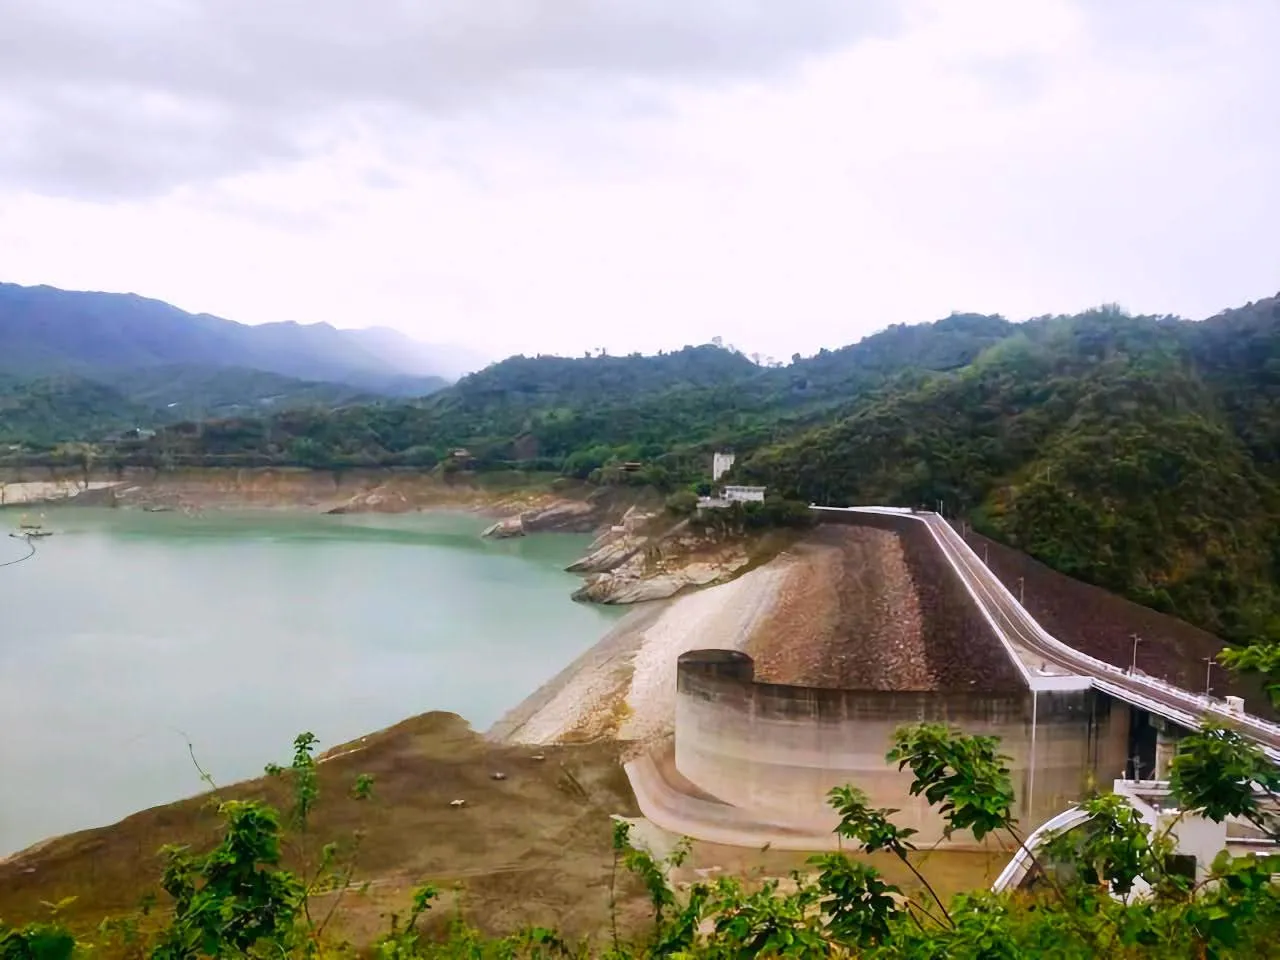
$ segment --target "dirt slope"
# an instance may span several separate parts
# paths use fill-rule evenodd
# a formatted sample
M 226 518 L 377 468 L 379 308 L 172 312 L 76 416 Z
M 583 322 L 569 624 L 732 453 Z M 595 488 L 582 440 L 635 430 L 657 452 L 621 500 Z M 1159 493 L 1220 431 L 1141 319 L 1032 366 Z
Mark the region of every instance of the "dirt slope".
M 555 923 L 574 934 L 601 929 L 607 917 L 611 814 L 635 815 L 634 802 L 613 745 L 532 748 L 503 746 L 485 740 L 456 715 L 430 712 L 332 751 L 334 758 L 321 764 L 321 796 L 313 835 L 318 841 L 345 840 L 361 829 L 358 878 L 373 881 L 368 896 L 351 896 L 341 912 L 346 934 L 364 941 L 384 927 L 386 911 L 403 908 L 412 887 L 427 880 L 447 890 L 455 880 L 465 883 L 464 910 L 481 928 L 501 932 L 528 922 Z M 189 843 L 198 848 L 211 845 L 219 823 L 205 796 L 137 813 L 113 826 L 68 835 L 0 862 L 0 917 L 11 924 L 45 916 L 41 902 L 77 896 L 66 917 L 80 930 L 95 926 L 104 916 L 132 912 L 146 892 L 157 892 L 162 865 L 155 852 L 165 843 Z M 218 791 L 223 798 L 266 797 L 281 805 L 288 803 L 280 782 L 257 779 Z M 356 774 L 368 772 L 375 776 L 375 796 L 365 804 L 346 797 Z M 453 799 L 466 799 L 464 808 L 450 807 Z M 506 780 L 491 780 L 493 772 L 505 772 Z
M 759 679 L 770 682 L 853 689 L 1005 692 L 1023 687 L 1015 668 L 941 555 L 925 527 L 915 521 L 872 515 L 852 515 L 844 522 L 823 523 L 779 559 L 792 567 L 771 614 L 753 634 L 747 649 L 756 661 Z

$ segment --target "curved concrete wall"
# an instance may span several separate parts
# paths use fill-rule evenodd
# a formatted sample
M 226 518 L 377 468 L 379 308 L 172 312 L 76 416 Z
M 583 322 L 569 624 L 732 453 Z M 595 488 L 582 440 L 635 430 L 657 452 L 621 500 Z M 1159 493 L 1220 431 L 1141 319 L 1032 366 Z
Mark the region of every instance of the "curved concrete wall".
M 874 806 L 900 809 L 896 822 L 920 830 L 919 843 L 929 845 L 941 836 L 941 823 L 922 798 L 909 797 L 910 771 L 900 772 L 884 760 L 893 732 L 901 725 L 923 721 L 951 723 L 967 733 L 997 735 L 1010 759 L 1020 818 L 1029 830 L 1082 796 L 1094 772 L 1106 783 L 1122 772 L 1127 747 L 1128 713 L 1092 691 L 990 693 L 857 691 L 757 683 L 751 657 L 735 651 L 703 650 L 686 653 L 678 660 L 674 758 L 678 771 L 693 784 L 722 801 L 749 810 L 759 818 L 788 828 L 824 832 L 836 824 L 825 797 L 832 787 L 848 783 L 866 791 Z M 972 836 L 953 838 L 956 846 L 973 845 Z

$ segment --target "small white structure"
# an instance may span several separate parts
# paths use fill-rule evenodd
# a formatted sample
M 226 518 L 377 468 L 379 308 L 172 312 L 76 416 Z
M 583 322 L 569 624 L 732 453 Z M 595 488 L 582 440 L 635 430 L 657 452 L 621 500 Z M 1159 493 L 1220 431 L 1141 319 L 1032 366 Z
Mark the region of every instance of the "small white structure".
M 730 502 L 763 502 L 765 498 L 766 486 L 750 486 L 728 485 L 723 488 L 723 499 Z
M 731 452 L 716 452 L 713 456 L 713 463 L 712 478 L 713 482 L 718 482 L 733 466 L 736 460 L 736 456 Z

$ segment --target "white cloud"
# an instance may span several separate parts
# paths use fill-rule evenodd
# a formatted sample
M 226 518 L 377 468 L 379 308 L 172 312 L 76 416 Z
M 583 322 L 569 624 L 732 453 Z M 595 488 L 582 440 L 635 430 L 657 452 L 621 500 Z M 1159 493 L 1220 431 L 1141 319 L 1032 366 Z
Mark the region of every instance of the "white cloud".
M 1019 317 L 1117 300 L 1134 309 L 1201 315 L 1273 292 L 1278 283 L 1269 234 L 1280 213 L 1278 67 L 1267 46 L 1280 24 L 1280 11 L 1267 1 L 1161 5 L 1159 43 L 1145 21 L 1121 17 L 1105 2 L 987 0 L 969 4 L 908 0 L 895 30 L 846 27 L 839 45 L 818 34 L 833 7 L 813 4 L 810 18 L 765 45 L 758 22 L 716 20 L 731 4 L 699 5 L 697 22 L 677 44 L 652 20 L 635 34 L 645 53 L 629 48 L 627 17 L 609 18 L 605 50 L 578 50 L 572 20 L 557 20 L 550 40 L 527 22 L 465 25 L 469 69 L 502 73 L 439 113 L 424 109 L 423 92 L 369 106 L 376 77 L 328 76 L 326 92 L 354 91 L 320 112 L 296 90 L 279 109 L 298 120 L 280 151 L 263 150 L 239 168 L 193 133 L 189 150 L 162 136 L 153 157 L 142 127 L 111 182 L 154 164 L 176 172 L 161 191 L 107 191 L 114 201 L 81 200 L 82 191 L 0 180 L 0 261 L 6 280 L 136 291 L 245 321 L 288 320 L 394 325 L 428 339 L 466 342 L 491 352 L 658 349 L 722 336 L 741 347 L 779 356 L 844 343 L 890 322 L 927 320 L 957 308 L 996 311 Z M 224 97 L 188 114 L 193 84 L 180 77 L 169 94 L 157 88 L 146 110 L 164 129 L 242 127 L 261 118 Z M 322 21 L 334 49 L 384 37 L 385 27 L 344 35 L 348 20 Z M 713 71 L 698 61 L 726 23 L 724 35 L 746 49 L 716 52 Z M 540 82 L 518 90 L 523 70 L 496 70 L 516 48 Z

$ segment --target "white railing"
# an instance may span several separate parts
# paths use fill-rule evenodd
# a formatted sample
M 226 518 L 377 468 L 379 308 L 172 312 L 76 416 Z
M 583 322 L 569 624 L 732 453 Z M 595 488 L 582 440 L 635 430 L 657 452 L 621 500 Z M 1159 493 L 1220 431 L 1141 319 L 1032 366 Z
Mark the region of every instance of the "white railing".
M 1026 610 L 1004 583 L 992 572 L 954 528 L 936 513 L 921 513 L 907 508 L 885 507 L 826 507 L 811 505 L 817 511 L 856 512 L 910 517 L 924 523 L 942 548 L 939 526 L 947 531 L 946 537 L 952 550 L 963 550 L 969 563 L 987 574 L 985 588 L 998 592 L 1005 604 L 1018 612 L 1022 626 L 1033 635 L 1022 637 L 1050 648 L 1083 671 L 1108 694 L 1136 704 L 1154 713 L 1197 726 L 1205 714 L 1214 714 L 1239 726 L 1271 738 L 1280 743 L 1280 726 L 1250 714 L 1231 712 L 1222 703 L 1153 677 L 1137 675 L 1078 650 L 1048 633 Z M 943 556 L 964 585 L 1026 678 L 1030 674 L 1012 649 L 1019 638 L 1010 636 L 999 624 L 970 582 L 971 575 L 942 547 Z M 1179 701 L 1178 707 L 1144 697 L 1132 687 L 1140 687 Z M 1280 762 L 1280 746 L 1263 745 L 1270 757 Z
M 1011 889 L 1017 889 L 1035 864 L 1035 851 L 1060 832 L 1069 830 L 1084 823 L 1090 818 L 1090 814 L 1078 807 L 1071 807 L 1051 818 L 1027 836 L 1023 845 L 1019 847 L 993 883 L 992 891 L 998 893 Z
M 1087 665 L 1088 669 L 1115 677 L 1123 682 L 1117 686 L 1137 685 L 1175 697 L 1202 712 L 1217 713 L 1226 718 L 1256 727 L 1280 738 L 1280 725 L 1268 722 L 1253 715 L 1230 713 L 1207 696 L 1193 693 L 1168 682 L 1151 676 L 1133 674 L 1122 668 L 1082 652 L 1050 634 L 1031 616 L 1003 583 L 978 557 L 976 553 L 952 527 L 944 521 L 942 525 L 948 531 L 953 542 L 963 548 L 971 557 L 973 561 L 989 573 L 992 584 L 1004 594 L 1006 600 L 1020 611 L 1027 626 L 1035 633 L 1038 640 L 1074 661 Z

